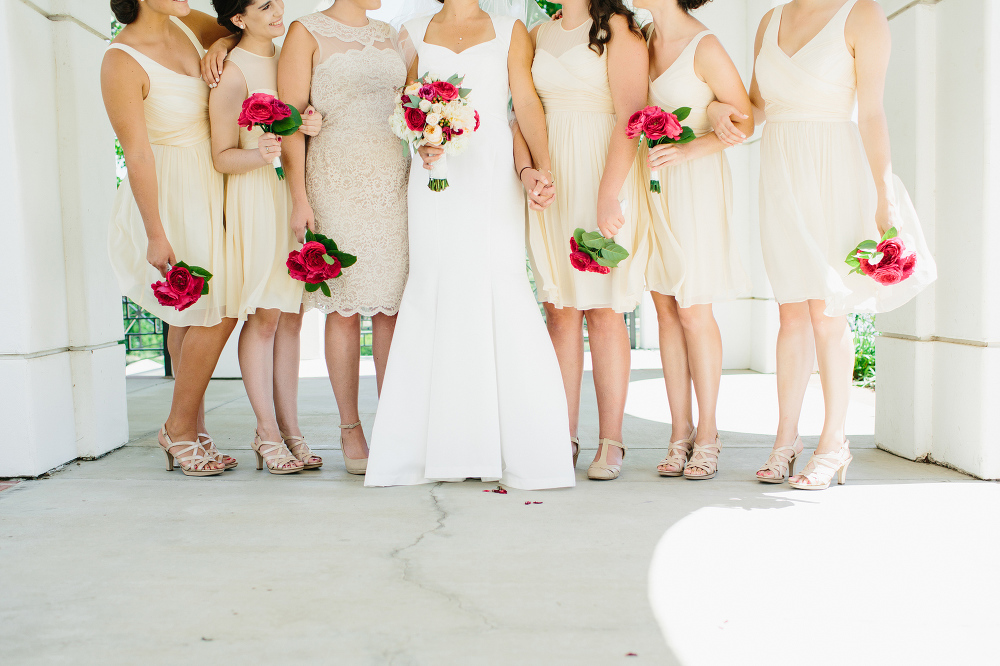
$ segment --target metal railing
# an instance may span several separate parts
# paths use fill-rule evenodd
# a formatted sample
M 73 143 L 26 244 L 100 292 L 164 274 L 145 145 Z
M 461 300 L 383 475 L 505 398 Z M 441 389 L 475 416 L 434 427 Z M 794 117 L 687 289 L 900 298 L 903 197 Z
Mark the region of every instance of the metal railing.
M 166 342 L 169 325 L 152 315 L 126 297 L 122 297 L 124 336 L 126 351 L 126 362 L 133 362 L 141 359 L 163 357 L 164 365 L 164 376 L 172 376 L 172 369 L 170 357 Z

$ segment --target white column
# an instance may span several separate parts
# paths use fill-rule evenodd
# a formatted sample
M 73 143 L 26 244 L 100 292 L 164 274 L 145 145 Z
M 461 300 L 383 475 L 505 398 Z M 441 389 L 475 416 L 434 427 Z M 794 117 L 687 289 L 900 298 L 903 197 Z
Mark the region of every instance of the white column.
M 107 260 L 105 237 L 114 189 L 113 138 L 100 99 L 99 70 L 105 44 L 98 33 L 109 32 L 109 15 L 104 5 L 56 0 L 34 2 L 40 11 L 18 0 L 0 0 L 0 141 L 14 152 L 0 167 L 0 196 L 5 203 L 3 235 L 5 242 L 0 249 L 0 312 L 4 312 L 4 325 L 0 329 L 0 421 L 16 436 L 0 449 L 0 476 L 37 475 L 74 458 L 100 455 L 127 441 L 120 297 Z

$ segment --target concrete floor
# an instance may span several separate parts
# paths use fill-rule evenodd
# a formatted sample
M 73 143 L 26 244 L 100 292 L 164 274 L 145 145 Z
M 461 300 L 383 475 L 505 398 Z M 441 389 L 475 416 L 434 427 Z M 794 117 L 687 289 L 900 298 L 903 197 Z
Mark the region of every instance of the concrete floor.
M 584 474 L 597 440 L 593 388 L 587 373 L 581 431 L 584 443 L 575 490 L 487 494 L 481 482 L 367 490 L 361 477 L 347 475 L 335 446 L 337 416 L 329 384 L 322 378 L 301 380 L 302 428 L 328 461 L 321 471 L 282 477 L 255 471 L 249 444 L 254 422 L 241 382 L 213 381 L 207 397 L 209 426 L 219 446 L 241 461 L 238 470 L 203 480 L 165 471 L 153 435 L 166 410 L 172 383 L 163 379 L 135 377 L 128 379 L 131 445 L 99 460 L 74 463 L 44 479 L 23 482 L 0 493 L 0 659 L 6 664 L 330 663 L 335 664 L 803 664 L 785 649 L 784 637 L 753 624 L 753 591 L 734 583 L 734 575 L 773 586 L 770 600 L 783 600 L 790 586 L 775 561 L 789 531 L 806 525 L 795 512 L 756 511 L 786 506 L 839 507 L 836 519 L 820 513 L 806 521 L 849 520 L 866 525 L 866 500 L 880 502 L 879 522 L 913 514 L 897 494 L 872 495 L 881 488 L 930 488 L 940 515 L 968 510 L 969 489 L 991 493 L 999 488 L 942 468 L 903 460 L 874 449 L 871 435 L 852 436 L 856 456 L 849 485 L 818 494 L 759 484 L 752 477 L 770 445 L 769 435 L 726 432 L 720 475 L 706 483 L 659 478 L 654 471 L 669 435 L 669 424 L 627 416 L 624 440 L 631 446 L 622 478 L 614 482 L 588 482 Z M 849 579 L 884 564 L 938 579 L 947 569 L 926 570 L 920 557 L 897 563 L 874 560 L 866 540 L 847 530 L 848 561 L 822 563 L 822 537 L 795 551 L 825 571 L 816 592 L 821 600 L 841 573 Z M 362 378 L 362 422 L 369 433 L 376 403 L 373 377 Z M 821 630 L 818 663 L 893 663 L 860 659 L 824 661 L 832 640 Z M 934 566 L 968 565 L 967 551 L 948 548 Z M 981 515 L 975 544 L 996 536 L 996 520 Z M 983 567 L 982 590 L 995 591 L 995 567 Z M 633 370 L 633 382 L 658 377 L 656 370 Z M 760 516 L 790 515 L 779 528 L 760 520 Z M 720 612 L 742 631 L 720 631 Z M 803 615 L 785 603 L 785 616 Z

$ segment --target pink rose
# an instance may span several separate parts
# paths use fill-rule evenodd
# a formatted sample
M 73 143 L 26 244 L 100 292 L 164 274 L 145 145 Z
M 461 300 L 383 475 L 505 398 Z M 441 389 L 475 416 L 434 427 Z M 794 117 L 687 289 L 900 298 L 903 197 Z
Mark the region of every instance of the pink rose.
M 327 268 L 324 274 L 324 280 L 329 279 L 335 278 L 339 276 L 341 272 L 341 262 L 335 256 L 332 264 L 327 264 Z
M 168 272 L 166 278 L 167 284 L 178 294 L 184 294 L 188 293 L 191 286 L 191 283 L 194 278 L 187 268 L 180 266 L 174 266 Z
M 592 259 L 588 253 L 579 250 L 575 250 L 570 255 L 570 261 L 572 266 L 578 270 L 587 272 L 594 263 Z
M 407 126 L 411 131 L 423 131 L 425 124 L 426 114 L 418 108 L 407 107 L 405 110 L 405 118 Z
M 903 280 L 903 271 L 901 267 L 895 264 L 885 266 L 880 266 L 873 269 L 869 276 L 883 285 L 893 285 Z
M 479 129 L 480 125 L 480 116 L 478 112 L 479 111 L 474 111 L 475 122 L 475 126 L 473 130 L 473 131 L 477 131 Z
M 655 141 L 665 136 L 672 139 L 678 139 L 682 132 L 681 126 L 675 115 L 662 110 L 658 110 L 647 116 L 643 129 L 648 139 Z
M 238 123 L 241 126 L 250 129 L 257 124 L 271 124 L 273 115 L 272 96 L 262 93 L 255 93 L 244 101 Z
M 600 264 L 595 261 L 587 268 L 588 272 L 592 272 L 600 274 L 610 274 L 610 267 L 604 266 Z
M 321 243 L 316 241 L 312 241 L 304 244 L 300 252 L 301 262 L 309 272 L 320 271 L 325 271 L 328 265 L 323 257 L 327 254 L 325 246 Z
M 166 307 L 176 307 L 184 298 L 179 294 L 164 281 L 156 281 L 151 286 L 155 297 L 160 305 Z
M 639 137 L 643 132 L 646 116 L 647 109 L 652 107 L 646 107 L 646 108 L 636 112 L 629 119 L 626 132 L 627 138 L 632 139 Z
M 445 81 L 440 81 L 429 85 L 443 101 L 451 101 L 459 98 L 459 91 L 457 87 L 450 83 Z
M 287 118 L 291 117 L 291 112 L 288 106 L 278 98 L 272 97 L 271 101 L 272 119 L 271 123 Z
M 576 252 L 580 249 L 574 237 L 571 237 L 570 240 L 571 253 Z
M 902 242 L 897 236 L 880 242 L 877 247 L 877 251 L 883 253 L 883 257 L 879 265 L 896 264 L 905 249 Z
M 436 90 L 433 84 L 426 84 L 422 85 L 417 94 L 419 98 L 427 100 L 432 101 L 435 95 Z
M 293 251 L 289 253 L 286 265 L 289 271 L 289 275 L 295 280 L 307 282 L 308 272 L 305 266 L 302 262 L 299 251 Z
M 904 256 L 901 261 L 902 277 L 901 279 L 905 280 L 911 276 L 915 269 L 916 257 L 915 253 L 911 253 Z

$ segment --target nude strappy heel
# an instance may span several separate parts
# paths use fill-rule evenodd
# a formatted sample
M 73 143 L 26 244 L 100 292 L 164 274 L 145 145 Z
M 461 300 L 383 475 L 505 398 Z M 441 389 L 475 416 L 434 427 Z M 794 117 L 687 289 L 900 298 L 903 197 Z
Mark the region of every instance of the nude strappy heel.
M 588 469 L 588 478 L 592 480 L 612 480 L 619 477 L 621 469 L 621 464 L 615 465 L 607 464 L 608 450 L 611 445 L 620 448 L 623 452 L 622 456 L 623 458 L 627 447 L 621 443 L 607 438 L 599 440 L 602 447 L 602 453 L 599 459 L 591 463 Z
M 715 441 L 712 445 L 702 445 L 694 444 L 692 454 L 684 469 L 683 477 L 690 480 L 702 480 L 714 478 L 717 473 L 718 458 L 721 451 L 721 441 L 718 435 Z M 691 474 L 690 472 L 697 469 L 702 471 L 702 474 Z
M 303 436 L 286 435 L 279 434 L 292 455 L 305 464 L 303 468 L 307 470 L 320 468 L 323 464 L 322 458 L 314 454 Z
M 341 433 L 340 442 L 346 469 L 350 474 L 363 475 L 366 473 L 368 458 L 354 459 L 347 456 L 344 446 L 343 433 Z M 361 422 L 359 421 L 352 424 L 340 424 L 341 430 L 349 429 L 353 429 L 360 426 Z
M 794 482 L 789 479 L 789 485 L 795 489 L 820 490 L 829 488 L 835 474 L 839 484 L 846 484 L 847 469 L 853 458 L 849 450 L 849 441 L 845 439 L 841 449 L 835 452 L 826 454 L 814 454 L 809 461 L 799 476 L 802 480 Z
M 163 426 L 158 434 L 158 443 L 166 454 L 166 471 L 173 471 L 175 459 L 185 476 L 206 476 L 219 475 L 225 471 L 224 467 L 214 468 L 208 466 L 218 461 L 213 458 L 204 455 L 204 449 L 200 442 L 187 441 L 173 442 Z M 184 446 L 181 450 L 174 454 L 168 450 L 176 446 Z
M 215 448 L 213 439 L 206 433 L 198 433 L 198 437 L 199 441 L 203 446 L 208 457 L 214 458 L 216 462 L 223 464 L 225 470 L 235 469 L 238 465 L 238 461 L 234 458 L 230 456 L 222 454 Z
M 803 450 L 800 438 L 797 436 L 791 446 L 784 446 L 772 450 L 765 463 L 756 473 L 757 480 L 766 483 L 782 483 L 788 478 L 794 475 L 795 462 Z M 763 471 L 771 471 L 771 476 L 760 476 Z
M 570 439 L 572 451 L 573 467 L 576 468 L 580 451 L 580 440 L 576 437 L 571 437 Z
M 666 457 L 657 464 L 657 471 L 661 477 L 678 477 L 683 476 L 684 469 L 691 454 L 694 441 L 696 437 L 696 431 L 692 431 L 691 435 L 685 439 L 674 441 L 669 443 Z M 659 468 L 668 465 L 677 466 L 677 470 L 664 470 Z
M 258 434 L 255 434 L 255 438 L 251 446 L 256 454 L 257 470 L 262 470 L 265 465 L 270 474 L 290 474 L 302 471 L 303 467 L 291 464 L 298 462 L 297 458 L 293 457 L 283 442 L 263 441 Z

